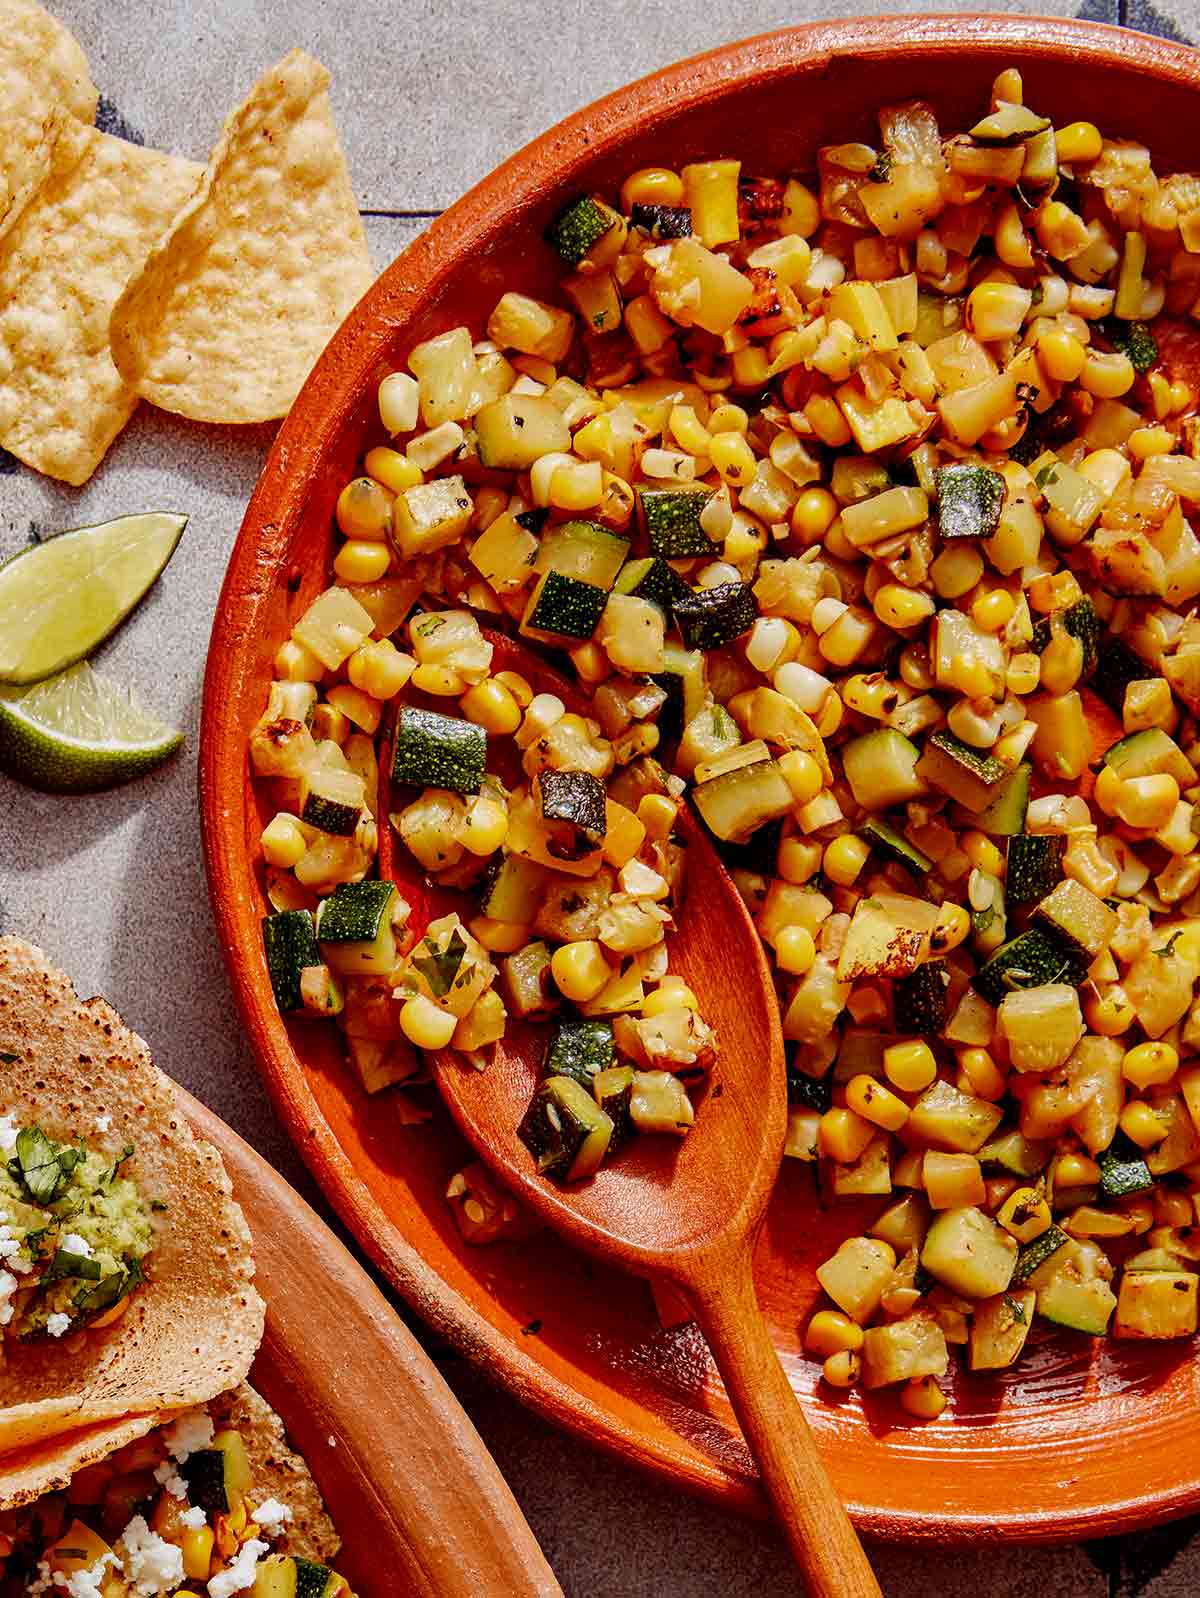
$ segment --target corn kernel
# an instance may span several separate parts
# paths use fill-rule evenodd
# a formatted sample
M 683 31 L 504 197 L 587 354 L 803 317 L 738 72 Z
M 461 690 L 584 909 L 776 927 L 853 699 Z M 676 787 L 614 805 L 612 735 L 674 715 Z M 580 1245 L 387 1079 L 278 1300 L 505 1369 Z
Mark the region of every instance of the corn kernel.
M 399 1021 L 401 1029 L 410 1042 L 422 1049 L 441 1049 L 449 1044 L 457 1023 L 456 1017 L 438 1006 L 431 999 L 419 994 L 407 999 L 400 1012 Z
M 634 205 L 654 205 L 677 208 L 684 204 L 685 192 L 683 180 L 677 173 L 668 169 L 651 167 L 637 170 L 625 180 L 620 192 L 621 208 L 627 216 L 631 214 Z
M 1009 693 L 1018 697 L 1032 694 L 1039 686 L 1041 669 L 1040 655 L 1030 652 L 1021 652 L 1011 657 L 1006 672 L 1006 687 Z
M 777 935 L 775 941 L 775 957 L 778 968 L 790 975 L 804 976 L 812 967 L 815 959 L 815 942 L 808 928 L 798 925 L 784 927 Z
M 998 588 L 979 594 L 971 605 L 971 618 L 980 629 L 987 632 L 998 632 L 1007 626 L 1016 610 L 1016 599 L 1007 589 Z
M 415 378 L 406 373 L 395 372 L 384 378 L 380 384 L 378 392 L 378 406 L 382 423 L 386 431 L 392 435 L 414 431 L 417 425 L 419 413 L 419 386 Z
M 803 413 L 820 442 L 831 448 L 841 448 L 849 443 L 853 435 L 843 413 L 832 396 L 825 394 L 812 395 L 804 406 Z
M 938 955 L 946 954 L 961 945 L 970 931 L 970 917 L 963 905 L 947 902 L 941 906 L 938 919 L 930 939 L 931 952 Z
M 416 667 L 410 679 L 412 686 L 419 691 L 438 697 L 458 697 L 464 693 L 467 685 L 457 672 L 445 665 L 425 663 Z
M 796 179 L 790 179 L 785 186 L 783 211 L 777 224 L 781 234 L 794 233 L 806 238 L 816 232 L 821 220 L 821 213 L 818 198 L 810 189 Z
M 599 943 L 593 940 L 579 940 L 564 944 L 554 952 L 551 962 L 551 973 L 559 989 L 569 1001 L 580 1004 L 589 1002 L 597 996 L 610 979 L 612 972 Z
M 348 720 L 365 733 L 372 737 L 377 732 L 382 715 L 382 705 L 379 700 L 350 684 L 340 684 L 328 690 L 327 702 L 349 719 Z
M 329 741 L 343 745 L 350 734 L 350 722 L 348 717 L 332 703 L 320 703 L 314 709 L 311 722 L 311 731 L 316 742 Z
M 273 666 L 276 678 L 287 681 L 318 682 L 324 674 L 325 669 L 321 661 L 304 645 L 290 637 L 281 645 L 274 658 Z
M 889 1132 L 898 1131 L 908 1119 L 910 1109 L 904 1102 L 873 1077 L 864 1073 L 854 1077 L 847 1083 L 845 1093 L 847 1107 L 867 1121 Z
M 910 1379 L 900 1390 L 900 1403 L 907 1413 L 918 1419 L 931 1421 L 937 1419 L 945 1410 L 948 1402 L 945 1394 L 933 1376 Z
M 307 844 L 297 818 L 286 812 L 279 812 L 261 832 L 260 843 L 264 857 L 269 864 L 281 869 L 292 869 L 306 852 Z
M 1063 1191 L 1073 1188 L 1095 1186 L 1101 1181 L 1101 1171 L 1096 1162 L 1086 1156 L 1075 1154 L 1065 1154 L 1058 1159 L 1055 1166 L 1054 1178 L 1056 1190 Z
M 823 859 L 823 869 L 831 881 L 841 886 L 850 886 L 858 877 L 870 854 L 870 846 L 862 839 L 848 833 L 832 840 L 826 847 Z
M 1168 428 L 1162 427 L 1142 427 L 1135 430 L 1125 442 L 1131 456 L 1136 460 L 1144 460 L 1152 456 L 1170 454 L 1175 446 L 1175 438 Z
M 350 539 L 341 546 L 333 560 L 333 569 L 340 581 L 348 583 L 374 583 L 386 575 L 391 565 L 391 551 L 388 544 L 360 539 Z
M 1107 353 L 1089 350 L 1079 380 L 1080 385 L 1085 391 L 1097 398 L 1117 398 L 1127 393 L 1134 383 L 1136 373 L 1128 357 L 1120 352 Z
M 994 876 L 1002 875 L 1003 868 L 1003 858 L 998 848 L 987 835 L 977 830 L 972 830 L 963 834 L 959 840 L 959 846 L 966 855 L 972 867 Z
M 1055 130 L 1054 136 L 1057 162 L 1067 164 L 1094 162 L 1101 154 L 1103 142 L 1099 129 L 1091 122 L 1077 121 L 1063 128 Z
M 984 568 L 983 558 L 976 548 L 963 546 L 943 549 L 931 565 L 930 572 L 936 594 L 943 599 L 957 599 L 974 587 L 982 577 Z
M 903 1092 L 920 1092 L 933 1082 L 937 1074 L 936 1060 L 928 1044 L 918 1040 L 890 1045 L 884 1052 L 883 1059 L 884 1073 L 892 1084 Z
M 382 543 L 388 539 L 391 530 L 393 497 L 377 482 L 366 476 L 353 479 L 342 489 L 337 502 L 335 514 L 339 530 L 348 539 Z
M 1030 1242 L 1047 1231 L 1052 1223 L 1051 1211 L 1043 1193 L 1039 1189 L 1026 1186 L 1015 1189 L 1004 1202 L 998 1212 L 996 1218 L 1000 1225 L 1022 1244 Z
M 508 832 L 508 815 L 503 806 L 496 800 L 481 796 L 473 802 L 459 834 L 459 840 L 467 851 L 477 857 L 485 857 L 492 854 L 503 842 Z
M 1170 819 L 1179 801 L 1179 786 L 1175 778 L 1165 772 L 1152 775 L 1120 779 L 1120 787 L 1116 800 L 1116 815 L 1129 826 L 1152 831 L 1164 826 Z
M 1122 1060 L 1122 1075 L 1140 1090 L 1152 1086 L 1165 1084 L 1173 1079 L 1179 1067 L 1179 1053 L 1171 1044 L 1160 1041 L 1147 1041 L 1127 1050 Z
M 929 618 L 935 611 L 935 602 L 929 594 L 895 583 L 885 583 L 877 591 L 872 602 L 875 615 L 885 626 L 901 630 L 915 626 Z
M 746 486 L 754 480 L 757 467 L 753 451 L 743 435 L 737 432 L 728 431 L 714 434 L 710 448 L 710 460 L 723 481 L 734 486 Z
M 493 680 L 506 688 L 522 710 L 527 709 L 532 702 L 534 695 L 532 687 L 523 675 L 510 671 L 502 671 L 495 674 Z
M 487 733 L 498 736 L 506 736 L 515 732 L 520 724 L 522 712 L 510 689 L 496 678 L 490 678 L 470 688 L 462 697 L 461 707 L 468 720 L 484 729 Z
M 662 842 L 669 837 L 678 817 L 678 803 L 665 795 L 657 794 L 645 794 L 638 803 L 637 816 L 645 828 L 648 840 Z
M 413 657 L 398 650 L 390 639 L 369 640 L 357 649 L 347 663 L 347 675 L 354 686 L 377 700 L 384 701 L 392 698 L 403 689 L 416 669 L 416 662 Z
M 197 1581 L 208 1581 L 215 1537 L 214 1529 L 207 1524 L 199 1527 L 184 1529 L 181 1545 L 184 1574 L 187 1578 Z
M 850 1164 L 857 1160 L 876 1133 L 875 1127 L 846 1107 L 833 1107 L 822 1115 L 818 1128 L 818 1147 L 821 1154 L 844 1164 Z
M 822 1371 L 823 1379 L 832 1386 L 840 1388 L 848 1388 L 854 1385 L 861 1373 L 861 1358 L 857 1352 L 846 1350 L 830 1355 L 824 1362 Z
M 490 952 L 504 954 L 513 953 L 525 946 L 530 937 L 530 926 L 520 923 L 510 923 L 482 916 L 473 919 L 469 924 L 469 929 L 478 942 Z
M 824 1360 L 833 1354 L 847 1351 L 856 1352 L 862 1347 L 864 1336 L 863 1328 L 842 1312 L 837 1310 L 819 1310 L 812 1317 L 805 1332 L 804 1345 L 806 1352 Z
M 663 984 L 646 996 L 641 1007 L 643 1016 L 652 1017 L 669 1010 L 684 1008 L 699 1013 L 699 1001 L 691 987 L 673 984 L 665 980 Z
M 1193 1202 L 1185 1194 L 1168 1190 L 1155 1192 L 1153 1203 L 1153 1219 L 1156 1224 L 1177 1228 L 1194 1224 L 1195 1214 Z
M 819 543 L 839 513 L 838 503 L 828 489 L 817 485 L 805 489 L 796 500 L 791 512 L 791 531 L 806 547 Z
M 379 446 L 369 451 L 364 460 L 364 466 L 368 476 L 380 483 L 394 494 L 398 494 L 421 483 L 423 479 L 423 473 L 406 455 L 385 446 Z
M 840 727 L 844 713 L 844 706 L 839 694 L 832 687 L 826 694 L 814 718 L 815 725 L 822 738 L 830 738 Z
M 820 792 L 825 784 L 820 766 L 812 755 L 800 750 L 790 750 L 780 758 L 778 763 L 797 805 L 805 805 Z
M 808 882 L 820 869 L 823 851 L 820 843 L 814 840 L 797 837 L 786 837 L 780 843 L 777 856 L 777 872 L 784 881 L 798 885 Z
M 1168 1126 L 1147 1102 L 1133 1099 L 1124 1106 L 1119 1117 L 1120 1129 L 1141 1149 L 1150 1149 L 1163 1141 L 1168 1133 Z
M 994 281 L 985 281 L 977 285 L 968 296 L 966 309 L 967 326 L 976 337 L 985 342 L 1012 338 L 1017 335 L 1031 304 L 1031 291 L 1012 284 Z
M 960 1050 L 957 1056 L 959 1068 L 970 1085 L 970 1091 L 976 1096 L 995 1103 L 1003 1096 L 1007 1081 L 1006 1074 L 997 1063 L 989 1049 L 977 1047 Z
M 1102 992 L 1084 992 L 1083 1012 L 1088 1028 L 1101 1036 L 1112 1037 L 1122 1036 L 1136 1021 L 1136 1013 L 1131 1002 L 1120 985 L 1114 983 Z
M 746 434 L 749 424 L 749 415 L 743 407 L 728 401 L 724 401 L 716 405 L 710 415 L 708 426 L 711 434 L 729 431 Z
M 1060 328 L 1052 328 L 1037 339 L 1037 352 L 1039 362 L 1052 380 L 1062 383 L 1076 381 L 1082 372 L 1087 353 L 1085 346 L 1069 332 Z

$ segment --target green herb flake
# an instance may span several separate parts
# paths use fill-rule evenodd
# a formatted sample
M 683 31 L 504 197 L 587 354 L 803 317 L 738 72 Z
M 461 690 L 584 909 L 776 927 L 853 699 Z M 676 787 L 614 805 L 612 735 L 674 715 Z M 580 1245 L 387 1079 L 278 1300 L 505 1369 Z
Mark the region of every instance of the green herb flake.
M 36 1125 L 22 1129 L 18 1134 L 15 1147 L 16 1158 L 10 1165 L 14 1175 L 20 1180 L 36 1205 L 49 1205 L 59 1196 L 77 1165 L 87 1156 L 82 1142 L 76 1147 L 54 1144 Z
M 43 1283 L 67 1278 L 76 1278 L 82 1280 L 100 1281 L 102 1274 L 102 1268 L 96 1259 L 59 1248 L 51 1260 L 42 1278 Z
M 8 1064 L 17 1063 L 21 1058 L 19 1054 L 8 1052 L 0 1052 L 0 1064 Z
M 1027 1320 L 1027 1314 L 1023 1303 L 1005 1294 L 1004 1303 L 1012 1318 L 1013 1324 L 1025 1324 Z
M 882 183 L 889 181 L 894 161 L 894 153 L 885 150 L 878 155 L 875 162 L 868 175 L 872 181 Z
M 1159 958 L 1164 959 L 1172 957 L 1174 952 L 1174 947 L 1177 941 L 1182 935 L 1184 929 L 1179 929 L 1171 936 L 1165 945 L 1152 951 Z
M 427 957 L 413 956 L 411 964 L 425 977 L 434 998 L 444 997 L 453 987 L 466 952 L 465 941 L 456 927 L 443 950 L 433 952 Z

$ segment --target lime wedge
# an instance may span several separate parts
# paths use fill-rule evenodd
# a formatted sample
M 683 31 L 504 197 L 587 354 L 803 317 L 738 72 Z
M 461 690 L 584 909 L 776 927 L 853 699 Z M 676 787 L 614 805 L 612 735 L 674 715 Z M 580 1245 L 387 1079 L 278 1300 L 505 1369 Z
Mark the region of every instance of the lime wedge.
M 84 662 L 40 683 L 24 688 L 0 688 L 0 769 L 28 785 L 49 792 L 81 793 L 116 786 L 150 771 L 170 756 L 182 744 L 183 734 L 165 726 L 146 711 L 126 692 L 100 677 Z
M 25 685 L 42 680 L 90 654 L 128 616 L 167 565 L 186 525 L 187 517 L 171 513 L 153 512 L 126 516 L 101 524 L 65 532 L 24 549 L 0 566 L 0 684 Z

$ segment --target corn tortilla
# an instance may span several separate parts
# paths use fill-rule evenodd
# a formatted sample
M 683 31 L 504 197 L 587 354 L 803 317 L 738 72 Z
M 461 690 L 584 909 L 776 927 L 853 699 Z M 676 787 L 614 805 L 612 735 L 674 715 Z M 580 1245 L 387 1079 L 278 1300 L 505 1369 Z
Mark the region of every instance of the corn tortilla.
M 193 163 L 134 145 L 68 119 L 53 145 L 50 174 L 0 244 L 0 445 L 33 468 L 77 486 L 88 479 L 132 413 L 138 398 L 116 371 L 108 346 L 108 317 L 121 289 L 198 182 L 201 169 Z
M 251 423 L 283 417 L 330 337 L 373 279 L 368 250 L 326 91 L 330 76 L 323 66 L 296 49 L 258 82 L 247 101 L 228 118 L 199 190 L 123 292 L 112 315 L 110 335 L 115 364 L 130 387 L 163 408 L 201 421 Z
M 122 1171 L 136 1180 L 145 1199 L 163 1202 L 146 1285 L 132 1295 L 127 1312 L 108 1330 L 67 1335 L 61 1342 L 6 1343 L 0 1375 L 0 1456 L 103 1421 L 120 1420 L 203 1403 L 243 1380 L 262 1336 L 265 1308 L 254 1286 L 250 1234 L 217 1151 L 194 1136 L 181 1111 L 171 1083 L 153 1064 L 146 1046 L 103 999 L 79 1000 L 69 981 L 38 949 L 11 936 L 0 941 L 0 1054 L 17 1056 L 0 1066 L 0 1111 L 61 1141 L 78 1137 L 116 1159 L 130 1143 L 135 1151 Z M 95 1123 L 102 1114 L 112 1118 L 103 1132 Z
M 340 1539 L 305 1460 L 289 1447 L 283 1423 L 267 1403 L 247 1382 L 209 1404 L 208 1409 L 218 1427 L 230 1424 L 242 1434 L 253 1475 L 253 1496 L 247 1507 L 250 1511 L 271 1497 L 292 1509 L 292 1519 L 272 1541 L 272 1552 L 309 1558 L 329 1565 L 340 1549 Z

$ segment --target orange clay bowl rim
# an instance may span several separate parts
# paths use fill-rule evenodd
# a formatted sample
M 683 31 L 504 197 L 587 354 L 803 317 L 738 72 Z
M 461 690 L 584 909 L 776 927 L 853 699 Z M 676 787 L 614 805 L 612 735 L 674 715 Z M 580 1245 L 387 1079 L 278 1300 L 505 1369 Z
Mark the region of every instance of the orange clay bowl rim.
M 673 1448 L 669 1417 L 657 1412 L 653 1433 L 609 1411 L 547 1370 L 477 1311 L 423 1259 L 371 1193 L 326 1122 L 271 994 L 261 950 L 259 920 L 264 908 L 246 843 L 248 808 L 244 728 L 229 694 L 257 690 L 255 636 L 269 597 L 279 591 L 307 497 L 320 486 L 323 459 L 408 336 L 405 328 L 434 307 L 457 275 L 471 270 L 497 241 L 545 219 L 550 200 L 568 198 L 598 157 L 656 126 L 669 138 L 671 118 L 767 83 L 779 71 L 818 82 L 838 57 L 875 72 L 869 101 L 839 106 L 830 116 L 847 123 L 904 92 L 889 88 L 887 67 L 972 55 L 992 73 L 1010 61 L 1070 70 L 1074 61 L 1136 78 L 1148 99 L 1158 85 L 1177 96 L 1200 92 L 1200 55 L 1187 47 L 1110 26 L 1055 18 L 985 15 L 912 15 L 817 23 L 759 36 L 670 66 L 576 113 L 515 154 L 449 209 L 387 269 L 335 335 L 280 429 L 234 546 L 214 624 L 205 683 L 200 746 L 200 793 L 206 866 L 217 927 L 239 1012 L 278 1113 L 329 1198 L 370 1256 L 413 1309 L 520 1399 L 558 1424 L 669 1481 L 743 1512 L 764 1514 L 764 1502 L 750 1473 L 694 1447 Z M 910 1511 L 852 1500 L 848 1506 L 860 1529 L 873 1536 L 933 1543 L 1003 1541 L 1046 1542 L 1126 1530 L 1182 1514 L 1200 1502 L 1200 1445 L 1187 1448 L 1185 1435 L 1159 1439 L 1179 1456 L 1139 1492 L 1135 1484 L 1155 1452 L 1153 1436 L 1139 1458 L 1124 1432 L 1124 1475 L 1089 1487 L 1095 1454 L 1076 1471 L 1066 1451 L 1049 1501 L 989 1506 L 981 1490 L 978 1508 Z M 996 1481 L 1020 1465 L 1001 1442 L 971 1456 L 971 1468 Z M 907 1468 L 880 1444 L 879 1471 Z M 953 1451 L 925 1463 L 948 1475 L 955 1469 Z M 836 1442 L 818 1433 L 836 1473 Z M 1061 107 L 1072 107 L 1069 84 L 1055 96 Z M 1102 104 L 1074 110 L 1104 120 Z

